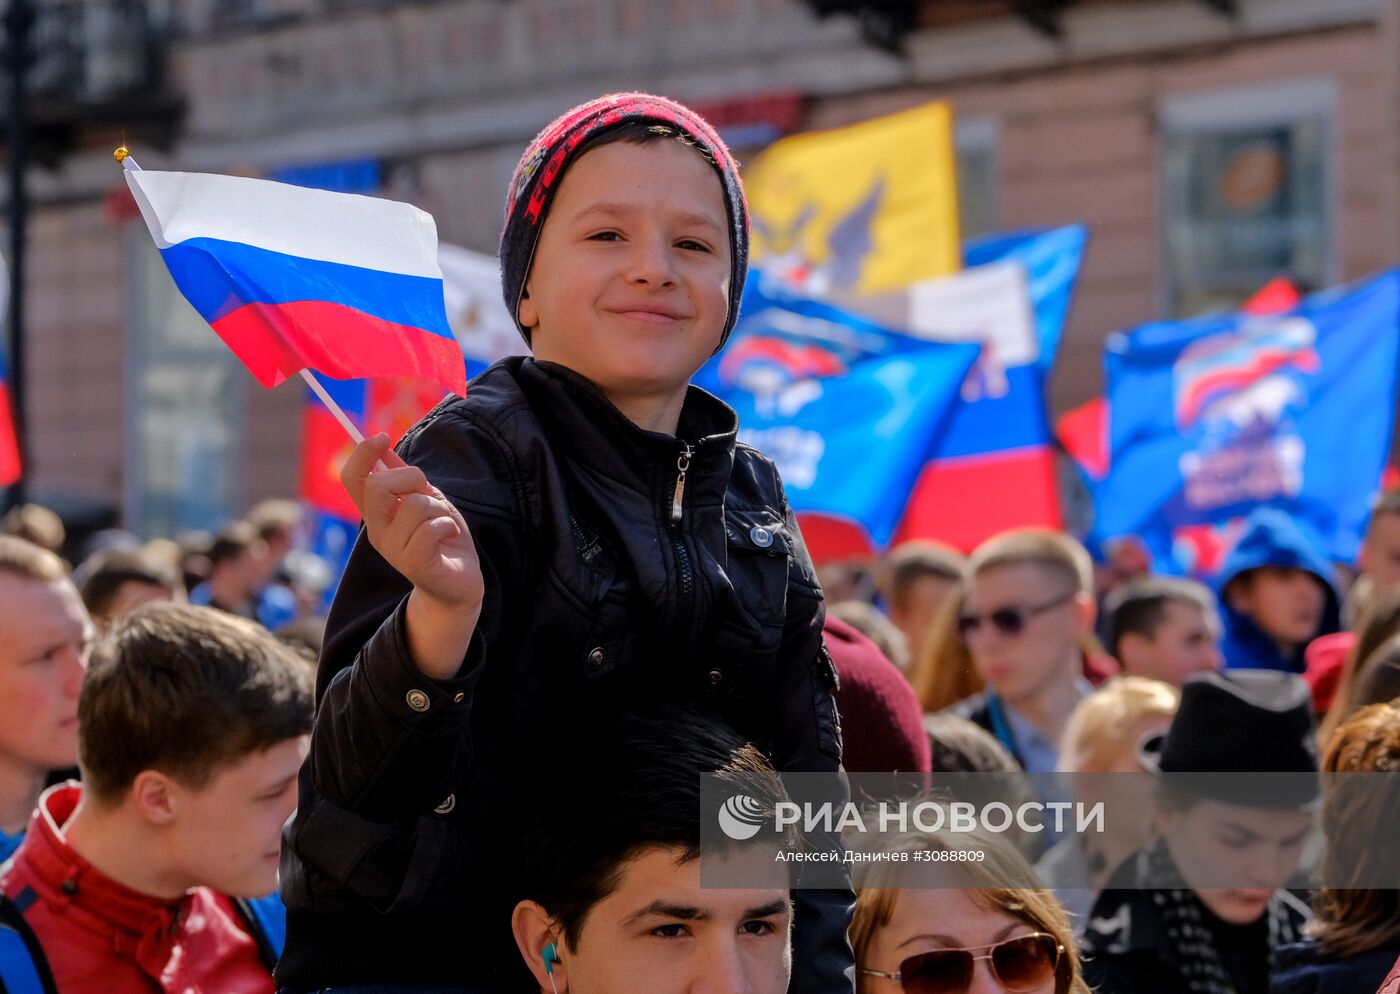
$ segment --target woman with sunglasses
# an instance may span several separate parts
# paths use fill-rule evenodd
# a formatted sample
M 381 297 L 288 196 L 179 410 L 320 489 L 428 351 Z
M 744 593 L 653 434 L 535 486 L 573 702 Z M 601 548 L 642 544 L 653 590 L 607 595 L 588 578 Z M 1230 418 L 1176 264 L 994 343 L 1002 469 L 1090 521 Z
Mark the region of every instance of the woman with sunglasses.
M 863 863 L 857 882 L 857 898 L 850 934 L 856 958 L 858 994 L 1033 994 L 1090 994 L 1082 978 L 1067 916 L 1051 894 L 1037 885 L 1031 865 L 1001 837 L 977 834 L 908 832 L 883 837 L 877 844 L 881 852 L 910 854 L 911 861 Z M 959 853 L 982 853 L 981 861 L 948 859 Z M 915 857 L 916 852 L 933 854 L 933 859 Z

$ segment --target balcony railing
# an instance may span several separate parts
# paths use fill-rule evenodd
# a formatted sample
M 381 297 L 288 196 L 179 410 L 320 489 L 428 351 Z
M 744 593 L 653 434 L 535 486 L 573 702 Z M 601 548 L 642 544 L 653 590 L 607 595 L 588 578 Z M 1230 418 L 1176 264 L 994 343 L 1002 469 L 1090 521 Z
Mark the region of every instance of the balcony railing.
M 34 14 L 27 49 L 29 56 L 26 84 L 35 155 L 40 161 L 53 160 L 81 142 L 85 130 L 138 134 L 147 140 L 168 142 L 182 103 L 171 87 L 168 73 L 169 23 L 163 12 L 170 9 L 166 4 L 141 0 L 29 0 Z M 12 81 L 7 70 L 0 82 L 0 94 L 7 94 Z M 8 38 L 4 50 L 7 67 L 10 55 Z M 0 110 L 8 107 L 8 99 L 0 101 Z

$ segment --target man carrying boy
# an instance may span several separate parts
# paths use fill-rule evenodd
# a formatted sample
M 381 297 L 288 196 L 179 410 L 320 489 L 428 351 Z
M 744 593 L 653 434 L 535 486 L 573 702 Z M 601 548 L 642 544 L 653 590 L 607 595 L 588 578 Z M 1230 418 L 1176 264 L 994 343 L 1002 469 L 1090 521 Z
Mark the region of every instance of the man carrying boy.
M 50 771 L 72 767 L 77 761 L 78 733 L 78 701 L 92 626 L 81 600 L 61 560 L 55 554 L 19 538 L 0 536 L 0 862 L 17 849 Z
M 408 434 L 396 458 L 382 434 L 357 448 L 341 475 L 366 520 L 331 612 L 318 681 L 319 711 L 295 820 L 288 831 L 288 942 L 277 980 L 294 991 L 362 985 L 496 992 L 520 987 L 510 930 L 513 855 L 519 843 L 508 816 L 551 788 L 558 759 L 577 745 L 559 732 L 568 716 L 615 706 L 646 715 L 670 703 L 697 702 L 715 711 L 783 771 L 835 772 L 841 763 L 832 666 L 821 648 L 821 592 L 772 462 L 738 441 L 735 414 L 687 381 L 722 344 L 734 323 L 747 263 L 747 215 L 735 164 L 713 129 L 690 110 L 662 98 L 630 93 L 596 100 L 555 120 L 527 149 L 512 184 L 501 248 L 504 295 L 535 355 L 500 361 L 472 383 L 467 398 L 444 402 Z M 808 994 L 852 991 L 848 891 L 801 891 L 796 900 L 793 989 Z
M 132 614 L 94 648 L 78 707 L 81 784 L 61 784 L 45 792 L 24 841 L 0 878 L 0 891 L 36 941 L 59 994 L 104 990 L 112 994 L 271 994 L 273 949 L 239 898 L 257 898 L 276 890 L 281 828 L 296 804 L 295 783 L 311 722 L 311 691 L 305 665 L 255 624 L 206 608 L 155 603 Z
M 785 840 L 771 831 L 739 843 L 720 831 L 701 833 L 702 818 L 717 819 L 717 803 L 739 794 L 749 799 L 749 817 L 769 821 L 785 793 L 763 754 L 714 717 L 697 708 L 669 708 L 650 718 L 618 715 L 561 768 L 554 787 L 529 815 L 520 850 L 520 897 L 511 916 L 515 944 L 540 993 L 551 994 L 677 994 L 699 990 L 720 994 L 783 994 L 789 988 L 791 908 L 787 864 L 774 859 Z M 724 886 L 741 879 L 744 887 Z

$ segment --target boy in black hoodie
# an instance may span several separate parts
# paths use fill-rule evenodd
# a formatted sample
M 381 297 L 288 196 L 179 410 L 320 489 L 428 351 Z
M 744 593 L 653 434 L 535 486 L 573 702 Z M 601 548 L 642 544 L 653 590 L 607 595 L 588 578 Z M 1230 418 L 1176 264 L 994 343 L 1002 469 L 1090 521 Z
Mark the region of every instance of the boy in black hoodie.
M 283 867 L 290 933 L 276 979 L 297 992 L 352 984 L 490 992 L 524 989 L 510 934 L 514 812 L 561 776 L 587 776 L 570 765 L 570 741 L 554 731 L 619 701 L 643 714 L 675 701 L 700 702 L 765 751 L 779 771 L 836 771 L 841 763 L 832 666 L 821 645 L 821 592 L 772 462 L 738 441 L 735 412 L 687 383 L 733 328 L 747 263 L 747 214 L 735 165 L 716 133 L 689 109 L 658 97 L 628 93 L 592 101 L 555 120 L 526 150 L 512 183 L 501 247 L 505 297 L 535 355 L 498 362 L 471 384 L 468 398 L 445 401 L 404 438 L 397 458 L 382 435 L 357 448 L 342 476 L 366 521 L 331 613 L 318 681 L 318 717 Z M 850 992 L 849 891 L 807 891 L 796 894 L 793 990 L 808 994 Z

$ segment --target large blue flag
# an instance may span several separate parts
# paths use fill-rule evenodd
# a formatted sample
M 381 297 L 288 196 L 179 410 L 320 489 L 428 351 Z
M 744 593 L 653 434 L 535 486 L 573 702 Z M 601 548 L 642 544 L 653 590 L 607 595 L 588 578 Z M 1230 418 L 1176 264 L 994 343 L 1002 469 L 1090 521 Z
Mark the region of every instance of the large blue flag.
M 1112 468 L 1096 492 L 1097 533 L 1105 538 L 1134 534 L 1144 540 L 1162 570 L 1205 573 L 1211 564 L 1202 560 L 1200 536 L 1227 537 L 1230 523 L 1262 504 L 1286 510 L 1338 562 L 1354 558 L 1391 445 L 1400 321 L 1400 269 L 1359 284 L 1315 295 L 1288 313 L 1266 316 L 1235 314 L 1145 325 L 1109 338 L 1106 353 Z
M 693 381 L 729 402 L 739 414 L 742 438 L 776 460 L 790 503 L 796 512 L 819 513 L 857 524 L 878 547 L 890 542 L 908 496 L 979 352 L 978 345 L 932 343 L 899 334 L 822 302 L 783 293 L 755 273 L 746 288 L 743 315 L 724 353 L 701 370 Z

